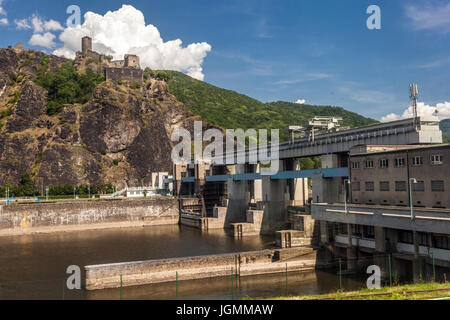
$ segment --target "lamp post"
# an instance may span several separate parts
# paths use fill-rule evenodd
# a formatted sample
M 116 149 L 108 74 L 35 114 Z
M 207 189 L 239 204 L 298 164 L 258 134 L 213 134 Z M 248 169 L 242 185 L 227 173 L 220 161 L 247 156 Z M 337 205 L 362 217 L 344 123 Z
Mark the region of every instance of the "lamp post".
M 409 181 L 409 196 L 410 208 L 410 212 L 411 220 L 413 221 L 415 219 L 414 216 L 413 208 L 412 191 L 412 186 L 413 182 L 415 185 L 417 182 L 418 181 L 414 178 L 410 178 Z
M 348 179 L 345 179 L 344 182 L 344 201 L 345 209 L 345 213 L 349 213 L 347 211 L 347 185 L 350 185 L 351 183 L 352 182 Z

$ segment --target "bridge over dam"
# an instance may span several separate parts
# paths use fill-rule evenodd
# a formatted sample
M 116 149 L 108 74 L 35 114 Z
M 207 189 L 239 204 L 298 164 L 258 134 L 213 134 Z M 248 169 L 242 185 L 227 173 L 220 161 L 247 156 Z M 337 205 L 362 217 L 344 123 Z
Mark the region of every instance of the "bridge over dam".
M 432 117 L 419 117 L 378 124 L 325 134 L 318 135 L 313 138 L 304 138 L 280 143 L 274 147 L 278 149 L 280 159 L 300 158 L 330 154 L 348 153 L 353 146 L 360 145 L 404 145 L 427 144 L 435 144 L 442 143 L 442 133 L 439 126 L 439 121 Z M 250 162 L 251 157 L 258 154 L 260 148 L 246 148 L 244 152 L 239 150 L 231 153 L 226 152 L 223 156 L 222 163 L 230 164 L 229 159 L 230 157 L 236 165 L 238 157 L 245 157 L 246 162 Z
M 349 175 L 349 154 L 351 149 L 359 146 L 370 145 L 379 146 L 381 151 L 384 145 L 394 146 L 442 144 L 442 133 L 439 127 L 439 121 L 435 118 L 418 117 L 410 119 L 372 125 L 359 128 L 318 135 L 313 138 L 305 138 L 293 140 L 269 146 L 268 151 L 273 147 L 278 148 L 279 170 L 273 174 L 266 174 L 259 163 L 250 161 L 259 152 L 258 148 L 248 148 L 223 154 L 223 162 L 184 164 L 174 166 L 174 192 L 181 198 L 180 205 L 183 223 L 196 226 L 204 229 L 219 228 L 229 229 L 236 236 L 243 236 L 253 234 L 272 234 L 277 231 L 290 230 L 295 224 L 306 239 L 313 239 L 313 228 L 307 223 L 314 223 L 306 209 L 299 212 L 292 207 L 304 207 L 311 203 L 336 203 L 344 201 L 345 194 L 344 181 Z M 320 156 L 322 160 L 322 169 L 312 170 L 302 170 L 299 159 L 312 156 Z M 245 157 L 245 164 L 237 160 L 241 157 Z M 227 155 L 233 161 L 226 162 Z M 312 193 L 309 187 L 312 182 Z

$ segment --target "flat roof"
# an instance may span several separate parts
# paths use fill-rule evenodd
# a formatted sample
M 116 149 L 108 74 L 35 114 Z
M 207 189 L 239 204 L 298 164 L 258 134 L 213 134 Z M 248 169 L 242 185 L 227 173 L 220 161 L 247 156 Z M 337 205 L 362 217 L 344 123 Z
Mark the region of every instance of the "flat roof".
M 403 153 L 409 151 L 417 151 L 433 149 L 450 148 L 450 144 L 438 144 L 434 145 L 418 145 L 404 146 L 406 147 L 402 149 L 403 145 L 399 146 L 400 145 L 365 145 L 355 146 L 354 148 L 365 146 L 370 147 L 401 147 L 397 149 L 378 151 L 369 152 L 350 154 L 350 157 L 357 156 L 373 155 L 377 154 L 396 153 Z

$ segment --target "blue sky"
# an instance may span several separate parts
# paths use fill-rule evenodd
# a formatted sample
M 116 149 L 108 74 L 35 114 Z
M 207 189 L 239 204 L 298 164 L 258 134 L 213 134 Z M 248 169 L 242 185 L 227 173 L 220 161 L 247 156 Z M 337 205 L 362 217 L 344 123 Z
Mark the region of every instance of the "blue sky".
M 1 0 L 0 19 L 8 19 L 8 24 L 0 23 L 0 48 L 22 41 L 27 48 L 33 48 L 50 52 L 64 45 L 58 38 L 61 30 L 49 30 L 55 37 L 54 42 L 56 46 L 51 49 L 29 44 L 30 39 L 34 32 L 32 28 L 19 30 L 15 21 L 37 15 L 44 21 L 57 20 L 64 28 L 67 17 L 66 9 L 71 3 L 81 7 L 82 15 L 88 11 L 103 15 L 108 11 L 116 11 L 124 4 L 129 4 L 144 14 L 146 23 L 156 27 L 165 41 L 181 39 L 184 45 L 205 42 L 211 46 L 201 65 L 206 82 L 245 94 L 265 102 L 281 100 L 294 102 L 304 98 L 309 104 L 342 106 L 349 110 L 378 119 L 391 113 L 402 114 L 409 104 L 408 83 L 419 83 L 420 99 L 425 105 L 434 106 L 438 103 L 444 115 L 450 107 L 450 67 L 450 1 L 394 0 L 343 0 L 251 1 L 183 0 L 148 1 L 97 1 Z M 373 3 L 381 8 L 381 30 L 369 30 L 366 26 L 366 8 Z

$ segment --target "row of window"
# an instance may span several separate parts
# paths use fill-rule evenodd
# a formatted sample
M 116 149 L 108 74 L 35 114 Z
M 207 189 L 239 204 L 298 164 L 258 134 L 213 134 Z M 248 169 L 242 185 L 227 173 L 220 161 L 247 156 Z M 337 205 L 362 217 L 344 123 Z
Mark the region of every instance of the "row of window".
M 432 155 L 430 158 L 430 165 L 439 165 L 443 164 L 443 157 L 440 155 Z M 424 157 L 420 156 L 416 156 L 411 158 L 411 166 L 420 166 L 424 164 Z M 405 167 L 406 163 L 405 158 L 395 158 L 394 161 L 394 167 L 397 168 Z M 380 159 L 378 162 L 378 168 L 389 168 L 389 159 Z M 364 168 L 369 169 L 374 168 L 374 160 L 364 160 Z M 360 169 L 360 162 L 354 161 L 356 162 L 351 162 L 351 169 Z
M 445 184 L 443 180 L 431 180 L 431 192 L 445 192 Z M 412 188 L 414 192 L 425 192 L 425 181 L 418 181 L 412 184 Z M 407 191 L 407 181 L 395 181 L 395 191 L 401 192 L 403 191 Z M 379 181 L 379 191 L 391 191 L 391 186 L 389 181 Z M 375 191 L 375 182 L 371 181 L 367 181 L 365 184 L 365 191 Z M 361 182 L 352 182 L 352 191 L 361 191 Z
M 434 248 L 450 250 L 450 237 L 443 235 L 444 236 L 436 235 L 431 235 L 431 244 Z M 413 231 L 399 231 L 399 242 L 403 243 L 412 244 L 414 243 L 413 235 Z M 418 239 L 418 245 L 423 246 L 429 246 L 429 242 L 428 233 L 419 232 L 417 233 Z
M 355 236 L 368 239 L 374 239 L 375 237 L 375 227 L 371 226 L 363 225 L 356 225 L 352 224 L 351 226 L 350 224 L 351 231 L 353 236 Z M 336 233 L 345 235 L 348 234 L 348 228 L 347 224 L 340 223 L 336 223 L 335 226 Z
M 418 232 L 417 237 L 418 245 L 423 246 L 428 246 L 430 245 L 434 248 L 450 250 L 450 236 L 442 235 L 431 235 L 422 232 Z M 351 231 L 353 236 L 370 239 L 375 239 L 375 228 L 372 226 L 355 225 L 351 225 Z M 398 232 L 398 241 L 402 243 L 410 244 L 414 243 L 413 235 L 413 231 L 405 231 L 403 230 Z M 335 226 L 337 234 L 348 234 L 348 225 L 341 223 L 337 223 Z

